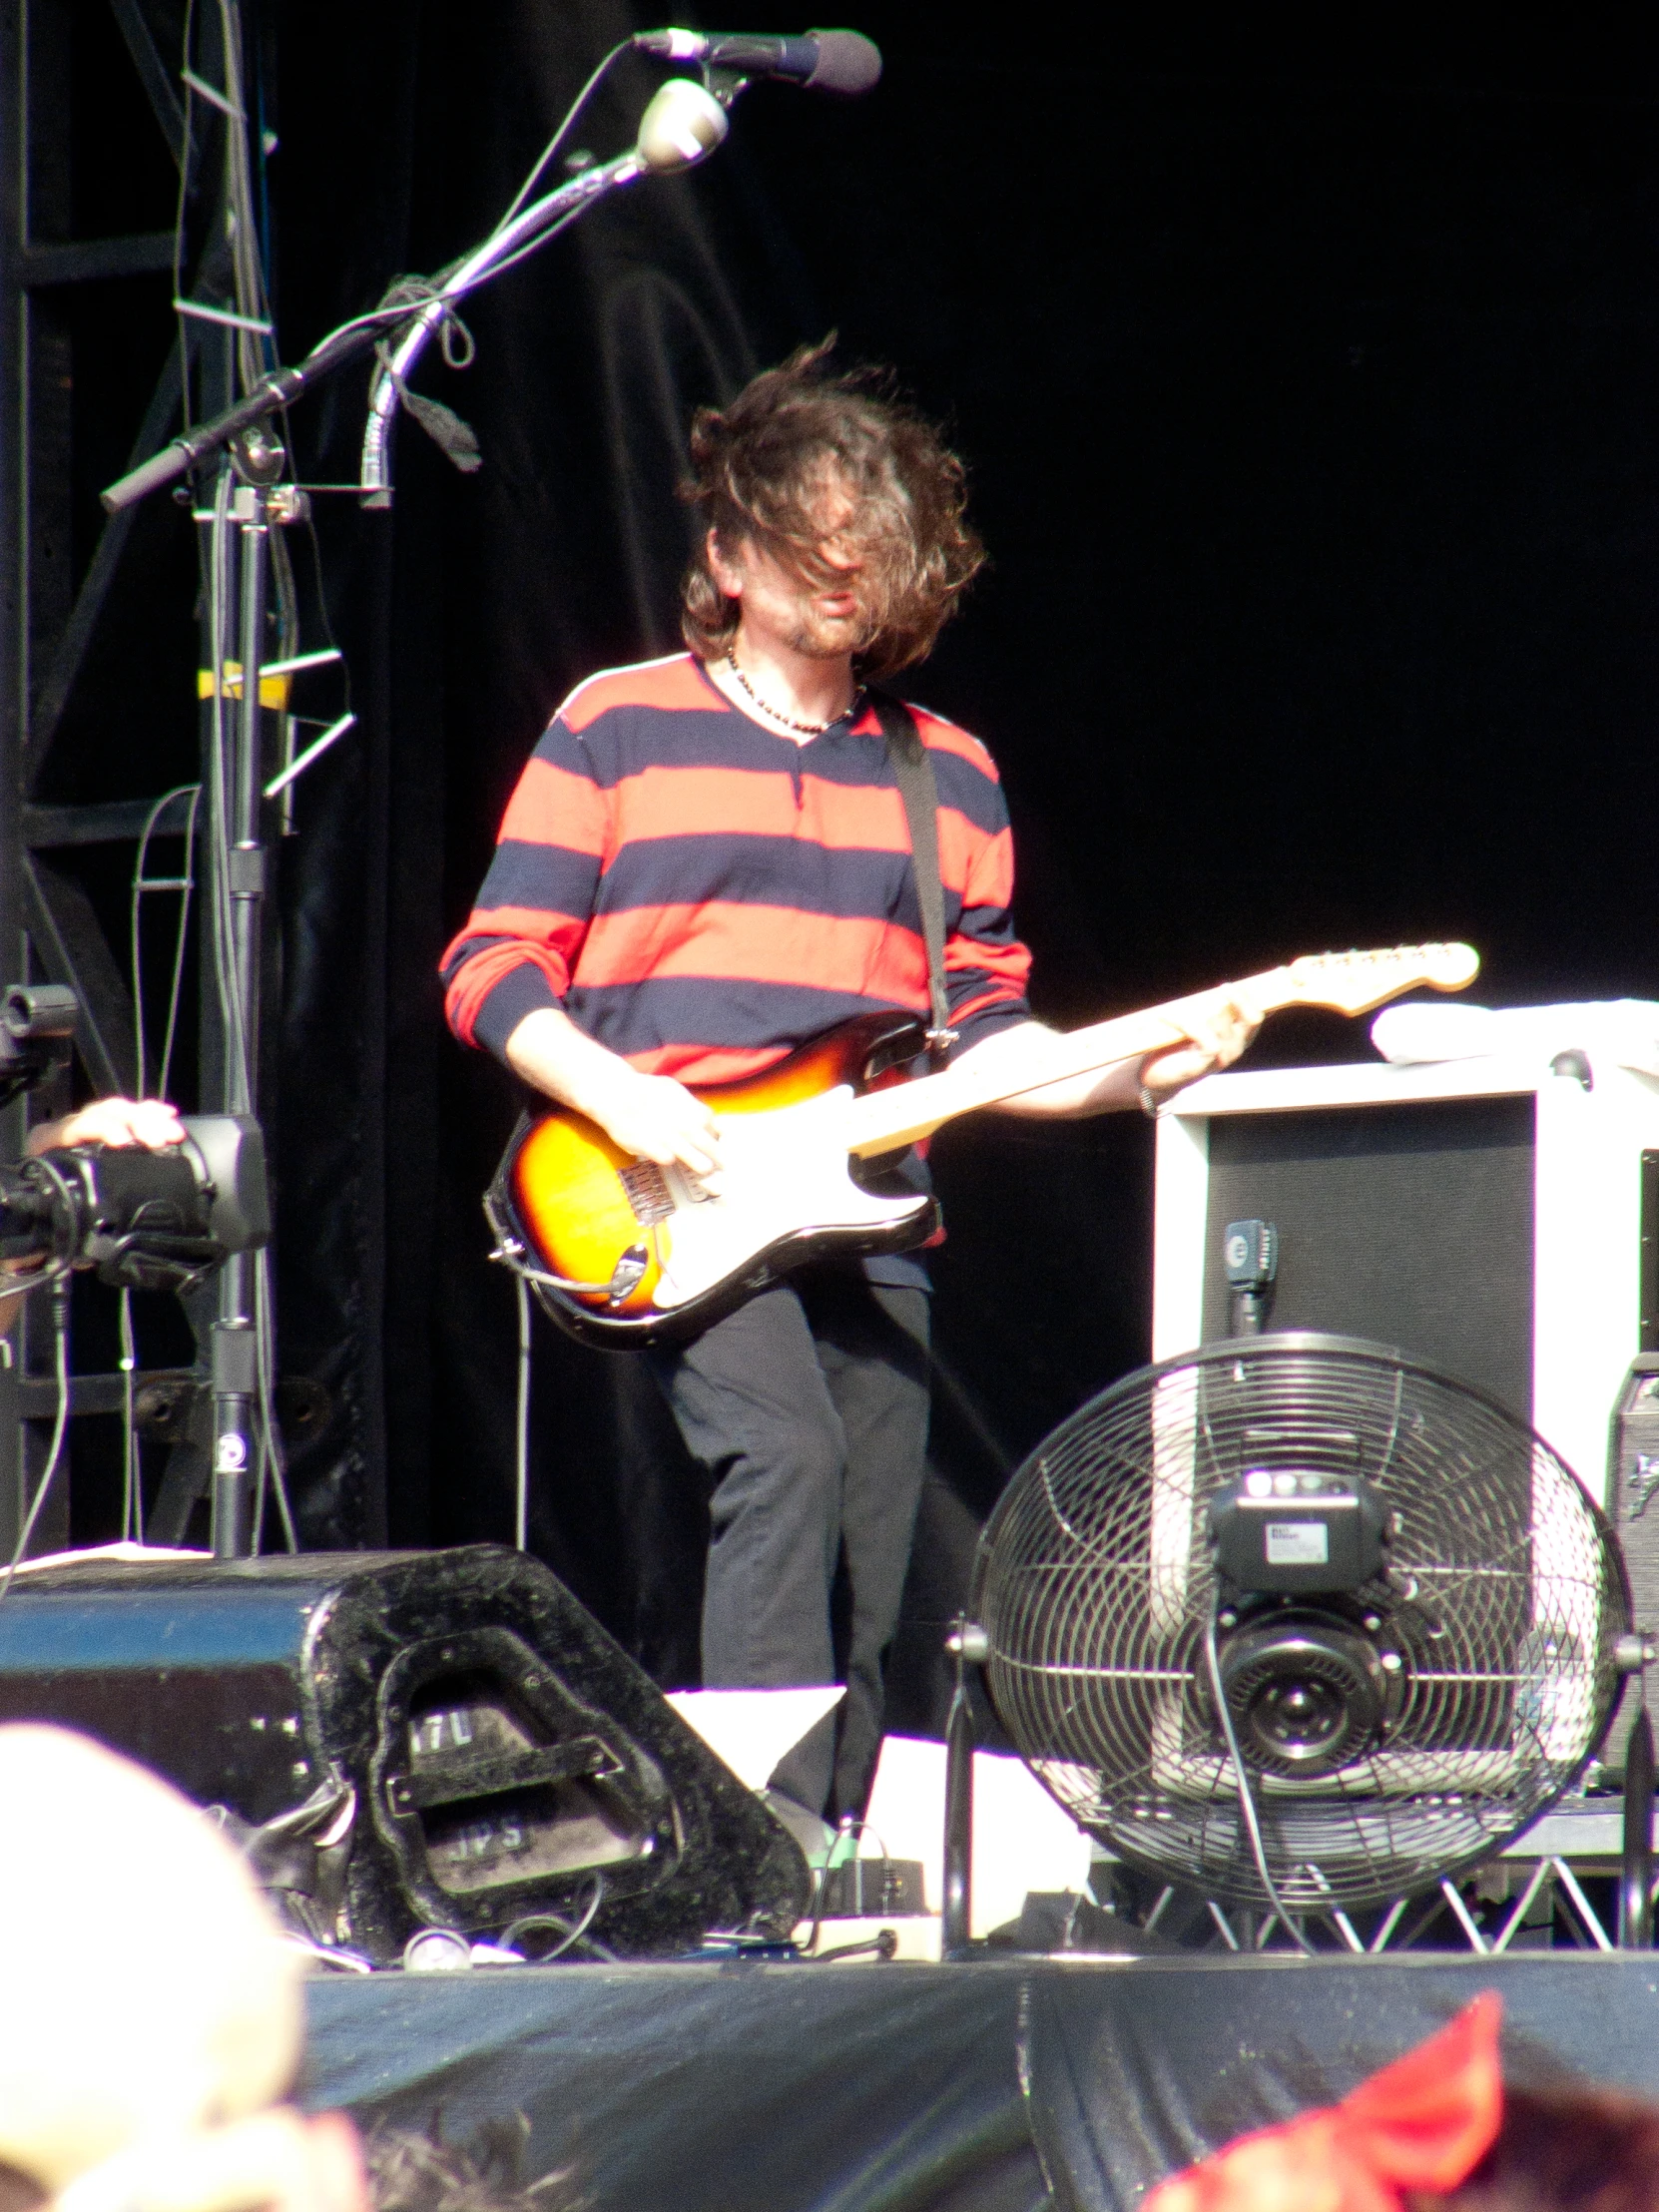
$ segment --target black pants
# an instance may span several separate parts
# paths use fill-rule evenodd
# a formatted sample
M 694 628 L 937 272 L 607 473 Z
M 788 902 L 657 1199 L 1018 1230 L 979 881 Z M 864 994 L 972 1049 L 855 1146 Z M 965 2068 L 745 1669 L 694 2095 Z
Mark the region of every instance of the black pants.
M 809 1270 L 762 1294 L 687 1345 L 647 1355 L 683 1436 L 711 1480 L 711 1538 L 702 1626 L 705 1687 L 773 1687 L 827 1684 L 837 1680 L 830 1600 L 838 1565 L 844 1565 L 850 1603 L 845 1648 L 846 1695 L 836 1717 L 812 1733 L 777 1771 L 775 1785 L 815 1811 L 862 1811 L 881 1735 L 883 1661 L 897 1620 L 920 1488 L 928 1416 L 928 1295 L 923 1289 L 872 1287 L 858 1271 Z

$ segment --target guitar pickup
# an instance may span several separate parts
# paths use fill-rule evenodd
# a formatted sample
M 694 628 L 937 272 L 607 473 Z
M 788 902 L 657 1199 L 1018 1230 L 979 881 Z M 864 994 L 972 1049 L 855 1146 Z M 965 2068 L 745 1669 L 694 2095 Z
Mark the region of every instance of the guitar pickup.
M 617 1172 L 637 1221 L 646 1226 L 665 1220 L 675 1211 L 675 1204 L 662 1168 L 652 1161 L 637 1161 Z
M 696 1175 L 678 1164 L 661 1172 L 670 1197 L 672 1207 L 676 1209 L 707 1203 L 719 1194 L 719 1170 L 706 1177 Z

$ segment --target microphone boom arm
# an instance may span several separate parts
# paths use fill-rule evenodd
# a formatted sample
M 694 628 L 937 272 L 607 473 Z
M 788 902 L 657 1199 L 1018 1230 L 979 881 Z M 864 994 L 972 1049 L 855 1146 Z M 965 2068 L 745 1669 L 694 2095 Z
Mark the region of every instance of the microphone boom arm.
M 353 318 L 325 336 L 297 366 L 271 370 L 240 402 L 182 435 L 100 493 L 101 504 L 112 515 L 181 478 L 268 416 L 291 403 L 323 375 L 371 350 L 387 328 L 402 330 L 389 360 L 374 376 L 362 450 L 360 490 L 366 507 L 390 505 L 389 432 L 397 401 L 397 384 L 406 380 L 450 303 L 468 294 L 606 196 L 649 174 L 667 174 L 693 165 L 715 149 L 726 131 L 722 115 L 715 130 L 705 115 L 683 112 L 689 95 L 714 111 L 709 95 L 682 78 L 667 80 L 642 119 L 640 138 L 629 152 L 572 178 L 503 225 L 432 284 L 431 296 L 410 309 L 377 310 Z
M 419 309 L 373 377 L 360 458 L 359 493 L 364 508 L 389 508 L 392 497 L 389 467 L 390 433 L 399 398 L 398 386 L 407 380 L 451 303 L 490 279 L 503 263 L 520 255 L 608 194 L 632 184 L 650 171 L 636 149 L 575 177 L 535 203 L 485 241 L 452 270 L 424 306 Z

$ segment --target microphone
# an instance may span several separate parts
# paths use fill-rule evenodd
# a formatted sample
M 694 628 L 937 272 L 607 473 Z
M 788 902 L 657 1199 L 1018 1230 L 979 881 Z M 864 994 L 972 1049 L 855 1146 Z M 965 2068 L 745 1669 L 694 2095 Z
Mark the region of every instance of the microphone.
M 814 31 L 800 36 L 719 33 L 672 28 L 634 34 L 634 48 L 674 61 L 688 61 L 753 77 L 764 76 L 848 96 L 865 93 L 879 81 L 882 65 L 879 49 L 862 34 L 842 29 Z
M 641 118 L 636 141 L 636 155 L 650 169 L 662 175 L 696 165 L 725 140 L 731 124 L 723 106 L 703 85 L 687 78 L 671 77 L 660 86 Z

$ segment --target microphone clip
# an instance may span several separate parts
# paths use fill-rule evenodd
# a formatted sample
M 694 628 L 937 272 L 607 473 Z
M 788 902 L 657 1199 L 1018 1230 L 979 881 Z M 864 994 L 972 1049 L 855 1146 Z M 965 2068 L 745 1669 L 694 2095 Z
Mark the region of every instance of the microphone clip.
M 705 87 L 723 108 L 729 108 L 750 83 L 750 78 L 728 67 L 706 62 L 702 65 L 701 75 Z

